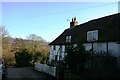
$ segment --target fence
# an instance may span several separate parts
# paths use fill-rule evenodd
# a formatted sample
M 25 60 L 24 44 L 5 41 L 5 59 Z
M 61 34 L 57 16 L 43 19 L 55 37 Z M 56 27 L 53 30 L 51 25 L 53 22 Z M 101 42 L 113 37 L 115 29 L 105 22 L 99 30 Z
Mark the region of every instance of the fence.
M 35 70 L 44 72 L 49 74 L 50 75 L 55 77 L 56 75 L 56 67 L 53 67 L 42 64 L 38 63 L 35 63 Z

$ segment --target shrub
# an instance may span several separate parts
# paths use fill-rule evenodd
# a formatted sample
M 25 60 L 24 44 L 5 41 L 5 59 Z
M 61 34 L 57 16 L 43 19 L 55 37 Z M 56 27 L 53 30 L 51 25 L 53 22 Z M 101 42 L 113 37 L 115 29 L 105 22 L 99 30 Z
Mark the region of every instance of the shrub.
M 85 47 L 81 44 L 80 43 L 77 47 L 69 49 L 66 56 L 65 57 L 63 62 L 63 66 L 69 70 L 74 73 L 74 72 L 77 73 L 75 72 L 80 72 L 85 70 L 85 65 L 88 61 L 89 60 L 90 52 L 85 50 Z
M 93 68 L 102 68 L 106 69 L 116 67 L 117 63 L 117 58 L 111 55 L 111 53 L 98 53 L 96 54 L 92 54 L 92 62 Z
M 64 67 L 64 68 L 69 70 L 74 73 L 79 73 L 87 70 L 94 69 L 101 69 L 99 68 L 104 69 L 112 68 L 116 67 L 117 62 L 117 58 L 113 56 L 109 53 L 97 53 L 93 54 L 89 51 L 87 51 L 83 45 L 84 44 L 79 44 L 78 46 L 74 48 L 70 48 L 67 53 L 67 54 L 62 62 L 63 63 L 59 65 Z
M 20 50 L 20 51 L 15 53 L 15 59 L 17 68 L 18 67 L 23 67 L 31 65 L 32 57 L 31 53 L 28 51 L 26 50 L 28 49 L 24 49 Z

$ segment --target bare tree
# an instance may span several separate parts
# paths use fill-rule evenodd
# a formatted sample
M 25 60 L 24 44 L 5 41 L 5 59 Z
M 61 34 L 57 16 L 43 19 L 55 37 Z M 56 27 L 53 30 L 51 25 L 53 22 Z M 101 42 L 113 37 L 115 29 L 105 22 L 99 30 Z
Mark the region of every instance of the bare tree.
M 2 58 L 2 30 L 0 25 L 0 58 Z
M 1 49 L 0 50 L 2 51 L 0 51 L 2 58 L 4 58 L 7 63 L 11 62 L 12 60 L 13 62 L 13 56 L 11 52 L 11 44 L 9 38 L 10 37 L 8 32 L 6 28 L 4 27 L 6 26 L 0 26 L 0 39 L 1 37 L 0 42 Z
M 9 34 L 4 25 L 3 27 L 1 24 L 0 29 L 0 34 L 2 37 L 6 37 L 10 35 Z
M 29 39 L 27 40 L 39 41 L 46 41 L 40 36 L 35 35 L 37 34 L 30 34 L 27 38 Z
M 0 30 L 1 39 L 2 41 L 1 40 L 2 45 L 1 43 L 2 47 L 2 50 L 3 56 L 8 50 L 10 46 L 9 43 L 8 35 L 9 36 L 8 32 L 3 25 L 2 27 L 1 25 Z

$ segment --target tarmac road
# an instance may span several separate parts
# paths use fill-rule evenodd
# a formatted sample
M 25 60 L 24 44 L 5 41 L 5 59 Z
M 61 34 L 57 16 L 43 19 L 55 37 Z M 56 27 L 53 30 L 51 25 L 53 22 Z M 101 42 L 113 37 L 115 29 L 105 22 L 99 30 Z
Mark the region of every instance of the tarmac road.
M 39 72 L 34 69 L 34 67 L 24 67 L 22 68 L 8 68 L 8 72 L 7 79 L 5 80 L 55 80 L 53 77 L 42 72 Z

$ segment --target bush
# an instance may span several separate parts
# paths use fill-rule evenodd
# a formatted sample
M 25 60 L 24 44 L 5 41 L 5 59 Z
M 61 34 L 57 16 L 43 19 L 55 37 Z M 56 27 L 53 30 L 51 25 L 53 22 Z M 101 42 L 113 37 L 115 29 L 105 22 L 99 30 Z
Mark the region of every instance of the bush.
M 102 69 L 115 68 L 117 64 L 117 58 L 113 56 L 109 53 L 97 53 L 93 54 L 89 51 L 87 51 L 83 45 L 84 44 L 79 44 L 78 46 L 74 48 L 70 48 L 67 53 L 67 54 L 64 59 L 61 65 L 59 65 L 64 67 L 64 68 L 69 70 L 73 73 L 81 73 L 87 70 L 96 69 Z
M 109 79 L 107 80 L 112 79 L 116 79 L 120 78 L 119 76 L 120 72 L 117 68 L 117 58 L 111 55 L 111 53 L 93 53 L 90 51 L 86 51 L 84 46 L 82 44 L 78 45 L 78 46 L 74 48 L 70 48 L 67 53 L 67 54 L 64 59 L 63 61 L 59 61 L 59 67 L 58 65 L 59 72 L 59 76 L 60 76 L 67 70 L 70 72 L 68 73 L 72 73 L 77 75 L 84 80 L 98 80 L 98 79 L 102 80 L 106 79 L 104 80 Z
M 32 58 L 32 54 L 28 51 L 26 50 L 28 49 L 24 49 L 20 50 L 20 51 L 15 53 L 15 57 L 16 65 L 17 67 L 21 67 L 30 66 L 31 64 Z
M 91 56 L 92 60 L 91 58 L 92 62 L 92 67 L 95 68 L 101 68 L 106 69 L 116 67 L 117 63 L 117 58 L 113 56 L 109 53 L 98 53 L 96 54 L 92 54 Z
M 85 47 L 81 44 L 80 43 L 77 47 L 69 49 L 66 56 L 65 57 L 63 63 L 64 68 L 66 68 L 72 72 L 74 73 L 79 72 L 77 73 L 84 71 L 85 69 L 85 65 L 88 61 L 89 60 L 90 52 L 85 50 Z

